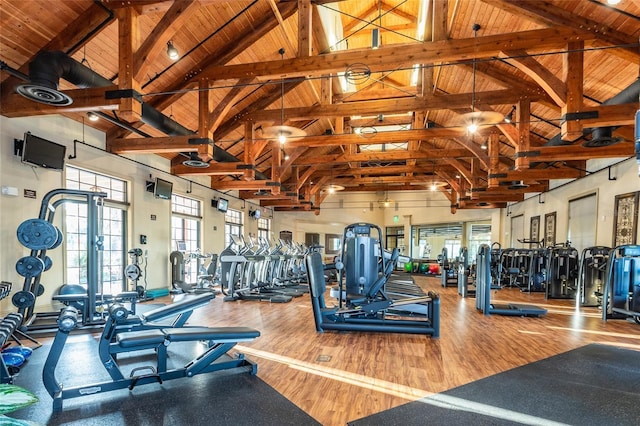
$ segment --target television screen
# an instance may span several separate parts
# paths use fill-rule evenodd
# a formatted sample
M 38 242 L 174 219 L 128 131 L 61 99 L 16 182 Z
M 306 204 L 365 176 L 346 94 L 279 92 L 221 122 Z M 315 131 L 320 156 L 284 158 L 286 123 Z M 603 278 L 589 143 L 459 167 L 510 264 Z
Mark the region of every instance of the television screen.
M 228 209 L 228 201 L 229 200 L 220 198 L 217 202 L 217 210 L 221 212 L 226 213 Z
M 156 177 L 154 192 L 155 197 L 157 198 L 169 200 L 171 199 L 173 183 Z
M 57 170 L 63 170 L 66 151 L 66 146 L 55 143 L 33 135 L 30 133 L 25 133 L 22 151 L 22 161 L 37 166 Z
M 259 219 L 261 216 L 261 211 L 258 209 L 257 209 L 253 211 L 250 211 L 250 216 L 256 219 Z

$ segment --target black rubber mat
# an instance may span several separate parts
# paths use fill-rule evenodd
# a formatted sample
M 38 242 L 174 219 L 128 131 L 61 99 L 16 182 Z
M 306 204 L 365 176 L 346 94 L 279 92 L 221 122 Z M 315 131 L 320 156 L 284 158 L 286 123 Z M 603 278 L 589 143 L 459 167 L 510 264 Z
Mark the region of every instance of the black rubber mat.
M 460 387 L 369 416 L 349 423 L 349 425 L 461 425 L 465 424 L 482 425 L 512 425 L 516 424 L 545 425 L 567 424 L 584 426 L 597 425 L 640 425 L 640 352 L 609 346 L 593 344 L 485 378 Z
M 315 425 L 320 424 L 259 378 L 246 372 L 221 371 L 167 381 L 162 384 L 148 384 L 136 387 L 131 391 L 126 389 L 65 400 L 63 412 L 52 413 L 52 400 L 42 384 L 42 369 L 49 350 L 49 346 L 43 346 L 35 351 L 27 363 L 22 368 L 14 383 L 35 393 L 41 400 L 36 404 L 10 414 L 11 417 L 33 421 L 45 425 L 178 425 L 182 426 L 211 425 Z M 98 360 L 96 341 L 86 340 L 68 344 L 64 349 L 62 359 L 56 371 L 56 378 L 66 386 L 78 386 L 108 380 L 108 376 Z M 169 364 L 183 363 L 188 350 L 170 354 Z M 139 365 L 131 362 L 128 368 Z

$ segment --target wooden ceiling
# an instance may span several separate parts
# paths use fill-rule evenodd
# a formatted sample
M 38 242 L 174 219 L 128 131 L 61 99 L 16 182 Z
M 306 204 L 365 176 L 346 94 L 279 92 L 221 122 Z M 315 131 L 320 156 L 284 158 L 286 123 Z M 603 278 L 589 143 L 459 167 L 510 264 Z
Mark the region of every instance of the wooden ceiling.
M 171 173 L 182 176 L 210 176 L 212 189 L 238 192 L 239 196 L 279 210 L 318 210 L 333 185 L 348 191 L 426 190 L 433 185 L 450 199 L 452 209 L 505 207 L 507 203 L 522 200 L 525 193 L 549 190 L 550 180 L 583 177 L 588 159 L 633 156 L 633 119 L 638 106 L 640 2 L 625 0 L 611 7 L 602 0 L 361 0 L 327 1 L 112 0 L 0 0 L 1 114 L 10 117 L 60 113 L 81 121 L 88 112 L 98 112 L 102 119 L 85 123 L 107 132 L 107 149 L 118 154 L 154 153 L 171 160 Z M 29 64 L 40 51 L 61 51 L 108 82 L 73 85 L 63 73 L 58 90 L 74 100 L 69 106 L 51 106 L 25 98 L 14 91 L 30 72 Z M 146 117 L 145 108 L 165 114 L 161 121 L 181 124 L 180 130 L 168 131 Z M 592 139 L 592 128 L 609 127 L 619 142 L 611 145 Z M 166 55 L 169 41 L 180 51 L 180 59 L 173 61 Z M 281 144 L 276 138 L 282 129 L 294 137 Z M 481 124 L 476 134 L 468 131 L 469 120 Z M 202 167 L 190 167 L 182 163 L 195 159 Z M 503 118 L 511 113 L 513 120 L 508 124 Z M 372 46 L 376 31 L 378 47 Z

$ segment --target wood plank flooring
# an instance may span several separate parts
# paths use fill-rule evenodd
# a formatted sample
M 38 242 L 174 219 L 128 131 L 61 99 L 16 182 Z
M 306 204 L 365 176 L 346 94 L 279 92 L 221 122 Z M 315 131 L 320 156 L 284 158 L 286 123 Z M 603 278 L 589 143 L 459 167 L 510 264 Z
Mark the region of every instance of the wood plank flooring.
M 462 299 L 454 287 L 443 288 L 438 278 L 414 275 L 416 282 L 426 290 L 433 289 L 441 294 L 441 338 L 435 339 L 425 336 L 380 333 L 334 332 L 317 333 L 314 326 L 309 296 L 304 296 L 286 304 L 250 301 L 223 302 L 221 297 L 214 299 L 210 305 L 197 311 L 189 323 L 212 326 L 247 326 L 261 330 L 261 336 L 252 342 L 236 346 L 259 365 L 257 375 L 294 403 L 324 425 L 344 425 L 349 421 L 391 408 L 433 393 L 439 392 L 591 343 L 605 343 L 640 350 L 640 325 L 624 320 L 602 321 L 596 308 L 575 309 L 573 302 L 566 300 L 545 300 L 542 293 L 524 294 L 515 289 L 503 289 L 493 293 L 494 301 L 520 301 L 545 307 L 550 311 L 544 318 L 527 318 L 483 315 L 475 310 L 475 298 Z

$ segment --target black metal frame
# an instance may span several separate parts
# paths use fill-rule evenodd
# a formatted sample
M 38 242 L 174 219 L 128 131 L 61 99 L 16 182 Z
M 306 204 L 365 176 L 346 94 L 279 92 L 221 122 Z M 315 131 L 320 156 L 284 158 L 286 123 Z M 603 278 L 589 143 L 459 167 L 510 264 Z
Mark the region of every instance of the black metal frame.
M 109 316 L 100 338 L 98 353 L 102 364 L 110 376 L 112 380 L 72 387 L 66 387 L 56 379 L 56 369 L 69 335 L 79 322 L 78 312 L 72 307 L 68 307 L 61 312 L 58 321 L 59 326 L 43 369 L 43 381 L 46 389 L 53 399 L 53 411 L 63 410 L 63 400 L 127 388 L 131 390 L 136 386 L 151 383 L 161 383 L 168 380 L 194 376 L 200 374 L 223 370 L 240 369 L 253 375 L 257 374 L 257 364 L 245 359 L 243 354 L 236 354 L 233 358 L 226 353 L 239 342 L 252 340 L 261 335 L 259 331 L 244 327 L 174 327 L 146 322 L 137 317 L 128 318 L 128 310 L 121 305 L 113 305 L 109 310 Z M 199 342 L 208 341 L 208 349 L 180 368 L 167 369 L 168 349 L 172 342 Z M 194 309 L 211 300 L 205 294 L 153 311 L 146 319 L 161 320 L 178 313 L 180 319 L 176 322 L 182 326 Z M 134 369 L 129 377 L 125 377 L 119 367 L 117 360 L 117 354 L 144 351 L 144 355 L 148 355 L 148 350 L 155 350 L 155 365 Z M 140 371 L 149 371 L 149 374 L 139 374 Z

